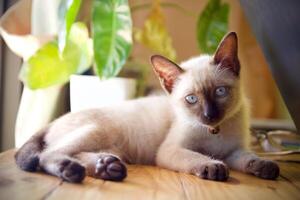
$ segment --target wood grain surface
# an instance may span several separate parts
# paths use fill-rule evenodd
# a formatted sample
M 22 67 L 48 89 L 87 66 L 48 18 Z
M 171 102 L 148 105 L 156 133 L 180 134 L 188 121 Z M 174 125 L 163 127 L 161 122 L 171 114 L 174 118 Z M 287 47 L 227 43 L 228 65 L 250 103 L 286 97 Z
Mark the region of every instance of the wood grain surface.
M 294 162 L 279 162 L 281 169 L 281 176 L 275 181 L 263 180 L 247 174 L 231 171 L 229 180 L 226 182 L 219 182 L 203 180 L 188 174 L 179 173 L 151 166 L 128 166 L 128 176 L 125 181 L 120 183 L 98 180 L 87 176 L 82 184 L 73 184 L 62 181 L 56 177 L 40 173 L 30 173 L 22 171 L 16 166 L 13 157 L 15 151 L 11 150 L 0 154 L 0 200 L 9 200 L 20 199 L 25 200 L 46 199 L 61 200 L 70 199 L 74 200 L 97 199 L 116 199 L 129 200 L 140 199 L 144 200 L 151 199 L 171 199 L 169 200 L 184 199 L 190 200 L 203 199 L 207 200 L 214 199 L 242 199 L 257 200 L 262 199 L 267 200 L 286 199 L 284 200 L 296 199 L 300 199 L 300 163 Z M 300 156 L 298 155 L 298 161 Z

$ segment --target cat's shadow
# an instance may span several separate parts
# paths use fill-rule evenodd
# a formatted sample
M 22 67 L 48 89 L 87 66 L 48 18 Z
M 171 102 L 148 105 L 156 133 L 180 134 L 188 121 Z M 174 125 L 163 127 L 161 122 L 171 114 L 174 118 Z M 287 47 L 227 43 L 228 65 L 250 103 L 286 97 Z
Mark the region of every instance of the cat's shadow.
M 241 183 L 238 179 L 233 177 L 229 177 L 227 181 L 224 183 L 232 185 L 237 185 Z

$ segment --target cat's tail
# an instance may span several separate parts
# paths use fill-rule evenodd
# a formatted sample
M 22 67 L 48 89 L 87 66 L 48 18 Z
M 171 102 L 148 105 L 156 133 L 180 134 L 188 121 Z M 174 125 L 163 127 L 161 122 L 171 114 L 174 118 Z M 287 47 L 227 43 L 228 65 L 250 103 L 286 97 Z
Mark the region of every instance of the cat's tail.
M 46 126 L 48 127 L 43 128 L 35 134 L 17 151 L 15 155 L 16 164 L 23 170 L 33 172 L 38 170 L 39 164 L 39 156 L 45 146 L 44 137 L 47 132 L 50 126 Z

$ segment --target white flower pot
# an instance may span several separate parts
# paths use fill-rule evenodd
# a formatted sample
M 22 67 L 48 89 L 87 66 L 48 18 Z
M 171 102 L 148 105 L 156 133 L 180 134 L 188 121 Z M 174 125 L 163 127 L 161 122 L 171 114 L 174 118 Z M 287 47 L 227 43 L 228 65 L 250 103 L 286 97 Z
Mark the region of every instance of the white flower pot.
M 72 75 L 70 81 L 70 98 L 71 112 L 74 112 L 86 109 L 93 108 L 97 108 L 117 104 L 125 100 L 131 99 L 135 97 L 136 91 L 136 80 L 127 78 L 113 78 L 106 80 L 100 80 L 98 76 L 76 75 Z

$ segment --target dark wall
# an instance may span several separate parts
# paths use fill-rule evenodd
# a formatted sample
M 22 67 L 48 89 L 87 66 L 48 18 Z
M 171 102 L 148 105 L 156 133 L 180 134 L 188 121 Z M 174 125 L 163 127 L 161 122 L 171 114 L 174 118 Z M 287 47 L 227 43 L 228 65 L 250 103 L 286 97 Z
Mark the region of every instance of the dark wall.
M 300 0 L 240 0 L 243 9 L 254 33 L 263 51 L 273 75 L 283 97 L 286 104 L 299 132 L 300 128 L 300 10 L 299 12 L 300 4 Z

